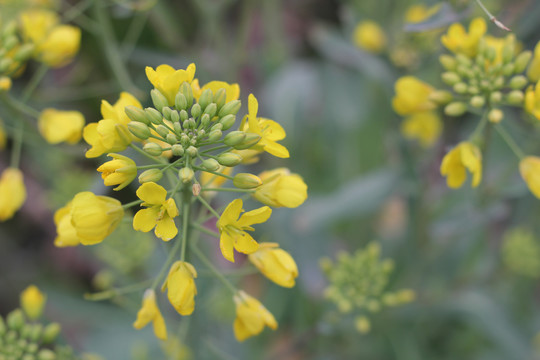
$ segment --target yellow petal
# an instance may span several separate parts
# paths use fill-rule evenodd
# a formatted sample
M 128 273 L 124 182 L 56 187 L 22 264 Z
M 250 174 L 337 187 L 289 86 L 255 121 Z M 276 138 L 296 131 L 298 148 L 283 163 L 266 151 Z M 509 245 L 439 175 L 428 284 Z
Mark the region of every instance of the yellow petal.
M 167 191 L 161 186 L 153 182 L 148 182 L 143 184 L 137 189 L 136 193 L 139 198 L 148 204 L 160 205 L 164 203 L 166 199 Z
M 166 214 L 162 219 L 157 221 L 157 224 L 155 230 L 155 235 L 165 241 L 169 241 L 177 235 L 178 231 L 177 227 L 176 227 L 173 219 Z
M 160 211 L 159 207 L 149 207 L 151 208 L 143 209 L 139 210 L 135 215 L 133 219 L 133 228 L 137 231 L 148 232 L 153 229 L 156 225 L 157 219 L 159 215 L 159 211 Z

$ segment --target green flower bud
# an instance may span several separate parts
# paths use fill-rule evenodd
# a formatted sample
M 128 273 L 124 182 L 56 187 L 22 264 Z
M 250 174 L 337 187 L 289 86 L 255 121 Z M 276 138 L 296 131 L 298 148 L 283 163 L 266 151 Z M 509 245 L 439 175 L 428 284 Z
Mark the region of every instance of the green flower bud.
M 441 55 L 439 58 L 439 60 L 441 64 L 446 70 L 451 71 L 455 70 L 457 65 L 457 62 L 455 58 L 449 55 Z
M 492 109 L 488 114 L 488 120 L 493 123 L 500 123 L 502 120 L 504 116 L 503 112 L 499 109 Z
M 491 83 L 487 80 L 481 80 L 480 84 L 480 88 L 483 90 L 491 90 Z
M 518 90 L 513 90 L 506 96 L 507 102 L 513 105 L 520 105 L 523 103 L 524 99 L 524 94 L 522 91 Z
M 6 333 L 7 329 L 6 330 L 6 325 L 3 318 L 2 317 L 1 315 L 0 318 L 0 337 Z
M 28 343 L 27 349 L 26 351 L 31 354 L 32 354 L 36 353 L 39 349 L 39 345 L 35 343 L 30 343 L 29 345 Z
M 473 96 L 470 101 L 470 105 L 476 108 L 480 108 L 484 106 L 485 104 L 485 98 L 482 96 L 476 95 L 478 96 Z
M 41 349 L 37 355 L 37 359 L 40 360 L 56 360 L 56 356 L 54 352 L 52 350 L 46 349 Z
M 203 129 L 197 131 L 197 136 L 202 137 L 206 134 L 206 131 Z
M 218 109 L 225 105 L 226 101 L 226 90 L 222 88 L 219 88 L 214 95 L 213 100 L 214 103 L 216 103 Z
M 475 60 L 476 64 L 480 66 L 484 65 L 486 60 L 485 57 L 480 54 L 478 55 L 477 56 Z
M 207 89 L 202 92 L 200 97 L 199 98 L 198 102 L 202 110 L 204 110 L 213 100 L 213 92 L 209 89 Z
M 30 324 L 25 324 L 21 330 L 20 331 L 20 337 L 23 338 L 29 338 L 31 333 L 32 327 Z
M 172 145 L 171 150 L 173 155 L 176 156 L 181 156 L 184 154 L 184 150 L 183 146 L 179 144 L 174 144 L 176 145 Z
M 26 354 L 20 359 L 23 360 L 36 360 L 36 357 L 34 355 L 30 354 Z M 33 345 L 35 344 L 30 344 Z
M 143 146 L 143 150 L 149 154 L 155 156 L 159 156 L 162 154 L 163 150 L 159 144 L 153 142 L 149 142 Z
M 181 124 L 178 122 L 174 122 L 173 124 L 173 128 L 174 132 L 178 134 L 182 133 L 183 130 Z
M 17 346 L 19 349 L 24 351 L 28 343 L 28 341 L 24 339 L 23 340 L 22 338 L 17 341 Z
M 223 130 L 227 130 L 231 128 L 234 124 L 236 120 L 236 116 L 231 114 L 224 117 L 219 120 L 219 123 L 223 125 Z
M 221 123 L 217 123 L 215 124 L 211 127 L 210 131 L 218 130 L 222 130 L 223 129 L 223 125 Z
M 186 110 L 188 107 L 188 105 L 186 97 L 180 92 L 179 91 L 176 95 L 175 100 L 175 108 L 179 111 Z
M 221 119 L 222 118 L 230 114 L 235 115 L 239 110 L 241 106 L 241 102 L 238 100 L 234 100 L 225 104 L 219 111 L 218 115 Z
M 460 82 L 461 80 L 460 76 L 457 73 L 453 72 L 443 72 L 441 76 L 442 81 L 448 85 L 452 86 Z
M 472 63 L 471 59 L 466 56 L 462 54 L 457 54 L 456 56 L 457 64 L 465 67 L 469 67 L 473 64 Z
M 490 61 L 493 61 L 495 59 L 496 55 L 496 50 L 492 47 L 488 46 L 485 53 L 486 54 L 486 58 Z
M 222 135 L 222 131 L 217 129 L 210 132 L 208 137 L 208 141 L 212 142 L 216 141 L 220 139 Z
M 220 166 L 218 162 L 214 159 L 211 158 L 204 160 L 201 165 L 204 168 L 211 171 L 216 171 L 218 170 Z
M 136 137 L 140 139 L 145 140 L 149 138 L 151 134 L 149 127 L 145 124 L 141 122 L 131 121 L 132 122 L 128 123 L 128 128 L 131 133 L 132 134 Z
M 182 122 L 188 119 L 189 116 L 186 110 L 181 110 L 179 114 L 180 114 L 180 121 L 182 121 Z
M 496 91 L 491 93 L 489 99 L 490 103 L 495 104 L 500 103 L 502 99 L 502 93 L 498 91 Z
M 18 338 L 18 334 L 16 330 L 10 330 L 6 333 L 5 337 L 6 343 L 14 344 Z
M 210 123 L 211 120 L 209 115 L 207 114 L 203 114 L 203 116 L 201 118 L 201 123 L 202 127 L 206 128 Z
M 172 109 L 168 107 L 165 107 L 162 109 L 163 117 L 166 119 L 170 121 L 171 120 L 172 110 Z
M 180 120 L 179 112 L 177 110 L 173 110 L 171 111 L 170 120 L 176 123 L 177 122 Z
M 197 128 L 196 127 L 196 123 L 194 119 L 192 118 L 191 118 L 187 120 L 188 122 L 188 128 L 193 129 Z
M 12 66 L 13 62 L 13 60 L 9 58 L 4 58 L 0 60 L 0 73 L 5 72 Z
M 61 328 L 60 324 L 56 323 L 50 323 L 44 328 L 43 333 L 42 339 L 43 343 L 48 344 L 54 342 L 59 334 L 61 330 Z
M 504 86 L 505 80 L 506 79 L 502 76 L 498 76 L 493 83 L 493 88 L 496 89 L 500 89 Z
M 191 116 L 194 118 L 198 118 L 201 114 L 202 113 L 201 106 L 197 103 L 193 105 L 191 109 Z
M 204 113 L 204 114 L 208 114 L 211 119 L 216 113 L 217 111 L 217 106 L 215 103 L 211 103 L 205 108 Z
M 190 140 L 189 136 L 185 135 L 187 134 L 182 134 L 180 140 L 182 144 L 188 144 Z
M 232 167 L 237 165 L 241 163 L 242 159 L 243 158 L 239 155 L 234 153 L 227 152 L 227 153 L 220 154 L 217 158 L 217 160 L 220 164 L 228 167 Z
M 262 180 L 258 177 L 252 174 L 246 173 L 239 173 L 234 176 L 233 181 L 233 185 L 238 188 L 243 189 L 252 189 L 262 185 Z
M 462 65 L 458 65 L 457 69 L 456 70 L 458 75 L 462 77 L 469 77 L 469 73 L 473 73 L 472 72 L 469 68 Z
M 8 314 L 6 320 L 7 318 L 7 324 L 10 329 L 17 330 L 21 329 L 22 327 L 25 323 L 25 319 L 23 314 L 21 310 L 20 309 L 16 309 Z
M 188 167 L 185 167 L 179 170 L 179 179 L 185 184 L 190 183 L 192 180 L 194 176 L 194 173 L 192 169 Z
M 464 94 L 468 91 L 468 87 L 467 84 L 463 83 L 464 82 L 459 82 L 453 86 L 453 89 L 456 93 L 460 94 Z
M 515 67 L 514 69 L 514 73 L 518 74 L 523 72 L 526 68 L 528 65 L 530 61 L 532 56 L 532 52 L 530 51 L 523 51 L 523 52 L 519 54 L 516 58 L 514 62 Z
M 160 112 L 153 108 L 147 108 L 144 110 L 148 118 L 152 124 L 158 125 L 163 124 L 163 116 Z
M 185 97 L 187 102 L 187 106 L 186 109 L 191 107 L 192 106 L 194 101 L 192 89 L 191 85 L 186 82 L 183 82 L 180 87 L 180 90 L 179 90 Z
M 128 117 L 135 122 L 139 122 L 148 125 L 150 124 L 150 121 L 146 115 L 146 113 L 143 109 L 130 105 L 125 107 L 125 112 Z
M 23 62 L 30 58 L 35 50 L 35 46 L 32 44 L 27 43 L 21 46 L 14 56 L 13 59 L 18 62 Z
M 166 142 L 172 145 L 176 144 L 177 140 L 177 139 L 176 135 L 172 134 L 173 133 L 168 133 L 166 136 Z
M 233 146 L 243 142 L 246 136 L 246 133 L 242 131 L 232 131 L 225 136 L 223 141 L 226 145 Z
M 29 339 L 34 342 L 38 342 L 40 340 L 42 333 L 43 328 L 41 324 L 33 324 L 32 327 L 30 334 Z
M 256 144 L 258 143 L 261 138 L 262 137 L 258 135 L 253 133 L 246 133 L 246 137 L 245 137 L 244 141 L 234 146 L 233 147 L 238 150 L 241 150 L 250 148 Z
M 186 150 L 186 153 L 192 158 L 196 157 L 198 153 L 198 152 L 197 148 L 193 146 L 189 146 Z
M 512 41 L 506 41 L 503 47 L 502 54 L 502 60 L 504 64 L 509 64 L 514 56 L 515 50 L 514 42 Z
M 514 63 L 508 63 L 503 66 L 502 72 L 504 76 L 510 76 L 514 73 L 514 69 L 515 67 Z
M 479 91 L 478 87 L 474 86 L 470 86 L 467 88 L 467 92 L 472 95 L 475 95 L 479 94 L 480 90 Z
M 528 83 L 528 81 L 526 77 L 522 75 L 516 75 L 510 79 L 509 85 L 512 89 L 517 90 L 519 90 L 525 87 Z
M 155 129 L 158 134 L 162 137 L 165 138 L 170 132 L 168 128 L 166 126 L 162 125 L 158 125 Z
M 166 98 L 159 90 L 155 89 L 154 89 L 150 91 L 152 100 L 154 106 L 158 111 L 163 112 L 164 108 L 168 107 L 168 102 Z
M 465 103 L 461 102 L 453 102 L 449 104 L 444 108 L 444 113 L 449 116 L 460 116 L 464 114 L 467 110 L 467 106 Z

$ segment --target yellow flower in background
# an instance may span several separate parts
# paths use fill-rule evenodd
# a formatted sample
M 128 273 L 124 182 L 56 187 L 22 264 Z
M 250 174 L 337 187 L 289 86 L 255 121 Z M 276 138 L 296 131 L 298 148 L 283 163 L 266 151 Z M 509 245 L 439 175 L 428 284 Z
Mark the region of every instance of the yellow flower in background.
M 387 43 L 387 39 L 385 34 L 382 28 L 376 22 L 369 20 L 358 23 L 353 32 L 353 40 L 356 46 L 369 52 L 374 53 L 379 53 L 383 51 Z
M 481 153 L 478 147 L 469 142 L 461 142 L 444 156 L 440 169 L 442 175 L 447 177 L 447 185 L 451 188 L 458 188 L 462 186 L 467 177 L 466 173 L 467 169 L 472 175 L 471 187 L 476 187 L 480 183 L 482 176 L 482 158 Z
M 223 89 L 226 91 L 226 98 L 225 102 L 229 102 L 234 100 L 238 100 L 240 95 L 240 88 L 237 83 L 231 84 L 221 81 L 212 81 L 206 84 L 201 88 L 198 79 L 194 79 L 191 84 L 194 98 L 198 100 L 203 91 L 207 89 L 210 89 L 214 95 L 215 95 L 218 90 Z
M 155 292 L 151 289 L 147 289 L 143 296 L 142 307 L 138 312 L 136 320 L 133 325 L 135 329 L 141 329 L 151 322 L 153 323 L 153 329 L 156 337 L 162 340 L 167 340 L 167 334 L 166 325 L 163 317 L 157 305 Z
M 524 109 L 539 120 L 540 120 L 540 80 L 533 89 L 532 85 L 527 89 L 525 93 L 524 104 Z
M 248 115 L 243 120 L 239 130 L 259 135 L 261 138 L 257 144 L 251 147 L 251 149 L 262 151 L 265 151 L 277 157 L 284 158 L 289 158 L 289 151 L 282 145 L 275 142 L 285 138 L 286 134 L 283 128 L 276 122 L 269 119 L 257 117 L 258 107 L 258 102 L 254 95 L 250 94 L 248 98 Z
M 261 152 L 257 150 L 251 149 L 244 149 L 242 150 L 233 150 L 230 152 L 240 155 L 242 158 L 242 164 L 247 165 L 253 164 L 258 162 L 260 159 L 259 154 L 260 156 Z
M 429 147 L 434 144 L 442 132 L 443 124 L 437 113 L 430 111 L 413 114 L 404 120 L 401 125 L 401 131 L 404 136 L 409 139 L 416 140 L 424 147 Z
M 82 130 L 85 123 L 84 115 L 77 111 L 65 111 L 48 108 L 41 112 L 38 122 L 38 127 L 41 134 L 49 144 L 56 144 L 64 141 L 70 144 L 75 144 L 82 138 Z
M 7 141 L 7 136 L 4 128 L 3 125 L 2 121 L 0 119 L 0 149 L 4 149 L 6 145 Z
M 104 182 L 105 186 L 119 185 L 112 190 L 119 191 L 131 183 L 137 175 L 137 168 L 135 162 L 131 159 L 125 156 L 118 154 L 112 153 L 107 155 L 114 159 L 107 162 L 98 167 L 97 171 L 102 173 L 101 175 Z
M 0 76 L 0 91 L 8 91 L 10 90 L 12 86 L 12 79 L 6 76 Z
M 160 91 L 167 99 L 169 106 L 173 106 L 175 103 L 175 98 L 180 86 L 184 82 L 191 83 L 194 78 L 196 67 L 194 63 L 192 63 L 185 70 L 181 69 L 177 70 L 170 66 L 165 64 L 158 66 L 155 70 L 150 67 L 146 67 L 145 71 L 148 79 L 156 89 Z
M 266 222 L 271 215 L 272 209 L 266 206 L 245 213 L 240 216 L 243 211 L 243 201 L 240 199 L 234 199 L 226 208 L 218 221 L 217 226 L 220 232 L 220 248 L 223 255 L 229 261 L 234 262 L 234 254 L 233 249 L 241 253 L 250 254 L 254 252 L 258 249 L 259 245 L 247 231 L 254 231 L 251 225 Z
M 278 168 L 276 169 L 262 172 L 257 176 L 262 180 L 263 184 L 256 188 L 253 197 L 262 203 L 274 207 L 282 207 L 295 208 L 301 205 L 307 198 L 307 186 L 300 175 L 295 174 L 291 174 L 289 169 L 285 168 Z
M 194 297 L 197 293 L 197 291 L 194 279 L 197 277 L 197 273 L 192 264 L 181 261 L 176 261 L 171 267 L 166 281 L 162 290 L 168 289 L 167 295 L 170 302 L 179 314 L 184 315 L 189 315 L 194 311 L 195 303 Z
M 125 113 L 125 107 L 131 105 L 142 109 L 142 106 L 134 96 L 126 92 L 122 92 L 117 102 L 113 105 L 103 100 L 101 106 L 101 112 L 103 119 L 96 123 L 91 123 L 85 126 L 83 133 L 84 140 L 92 147 L 84 154 L 88 158 L 93 158 L 109 152 L 116 152 L 125 150 L 131 141 L 132 137 L 127 128 L 127 124 L 131 121 Z
M 178 209 L 173 198 L 166 199 L 167 195 L 167 191 L 161 186 L 153 182 L 148 182 L 143 184 L 137 189 L 136 193 L 139 198 L 144 201 L 141 206 L 147 207 L 138 211 L 133 218 L 133 228 L 138 231 L 149 232 L 155 227 L 155 235 L 165 241 L 169 241 L 177 235 L 178 231 L 173 219 L 179 214 Z
M 0 177 L 0 221 L 4 221 L 11 218 L 15 213 L 23 204 L 26 198 L 26 189 L 24 185 L 22 172 L 16 168 L 6 168 Z
M 235 337 L 239 341 L 243 341 L 249 337 L 257 335 L 262 332 L 265 326 L 275 330 L 278 326 L 277 322 L 272 314 L 256 299 L 247 294 L 243 291 L 239 291 L 234 297 L 234 301 L 236 305 L 236 318 L 233 325 Z
M 64 207 L 56 211 L 54 217 L 54 221 L 57 227 L 57 236 L 55 240 L 56 247 L 75 246 L 79 244 L 87 245 L 91 245 L 99 243 L 112 233 L 119 224 L 124 214 L 124 211 L 121 204 L 118 200 L 105 196 L 98 196 L 90 192 L 80 192 Z
M 278 243 L 268 243 L 264 242 L 259 244 L 259 249 L 248 256 L 251 263 L 259 269 L 263 275 L 280 286 L 291 288 L 295 285 L 295 279 L 298 275 L 298 269 L 294 260 L 290 254 L 282 249 L 280 249 Z
M 222 186 L 228 179 L 225 177 L 217 175 L 208 172 L 202 171 L 200 178 L 200 183 L 202 187 L 208 187 L 217 188 Z M 233 167 L 220 166 L 216 172 L 226 175 L 230 175 L 233 171 Z
M 41 315 L 46 301 L 46 295 L 41 292 L 35 285 L 30 285 L 21 293 L 20 302 L 22 308 L 30 320 L 34 320 L 38 319 Z
M 441 4 L 437 4 L 433 6 L 429 7 L 422 4 L 417 5 L 413 5 L 408 8 L 405 14 L 405 21 L 409 23 L 419 23 L 425 21 L 439 11 Z
M 536 197 L 540 199 L 540 157 L 534 156 L 527 156 L 520 161 L 519 168 L 521 176 L 526 183 L 529 189 Z
M 430 96 L 435 90 L 431 86 L 415 77 L 411 76 L 406 76 L 398 79 L 395 85 L 395 90 L 396 94 L 392 101 L 393 108 L 399 115 L 408 115 L 419 112 L 423 112 L 428 110 L 432 110 L 436 108 L 436 104 L 430 100 Z
M 511 45 L 509 46 L 515 50 L 513 55 L 517 55 L 520 51 L 522 46 L 516 39 L 515 34 L 509 34 L 502 38 L 490 36 L 491 35 L 486 35 L 484 38 L 487 46 L 494 49 L 496 55 L 494 60 L 489 64 L 491 65 L 503 64 L 503 51 L 506 45 Z
M 538 42 L 535 47 L 534 51 L 534 55 L 532 60 L 527 70 L 527 75 L 528 77 L 532 82 L 536 82 L 540 80 L 540 42 Z
M 459 23 L 455 23 L 450 26 L 447 33 L 442 36 L 441 39 L 442 44 L 449 50 L 457 54 L 463 54 L 469 57 L 474 57 L 477 53 L 479 41 L 486 32 L 487 28 L 485 20 L 481 17 L 477 17 L 471 21 L 469 28 L 469 32 L 467 33 L 464 27 Z

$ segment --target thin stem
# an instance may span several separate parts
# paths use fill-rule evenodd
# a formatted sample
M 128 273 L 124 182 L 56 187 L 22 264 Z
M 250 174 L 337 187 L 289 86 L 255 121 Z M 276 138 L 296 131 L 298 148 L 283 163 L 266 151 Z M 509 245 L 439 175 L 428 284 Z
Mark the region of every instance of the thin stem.
M 226 145 L 221 145 L 223 146 L 219 146 L 203 151 L 202 154 L 205 154 L 209 152 L 225 149 L 231 148 L 230 146 Z
M 233 177 L 219 172 L 208 170 L 202 167 L 196 166 L 192 166 L 192 168 L 198 170 L 210 173 L 214 175 L 223 177 L 229 179 L 229 180 L 233 180 L 234 179 Z
M 210 188 L 205 187 L 201 188 L 201 191 L 213 191 L 232 192 L 250 193 L 254 193 L 256 191 L 253 189 L 247 189 L 227 188 Z
M 150 279 L 136 284 L 129 285 L 121 288 L 115 288 L 101 292 L 95 293 L 90 294 L 90 293 L 85 294 L 84 297 L 86 300 L 97 301 L 109 299 L 119 295 L 138 291 L 145 288 L 150 284 L 152 280 Z
M 477 3 L 481 8 L 488 16 L 491 22 L 492 21 L 498 27 L 507 31 L 511 31 L 511 30 L 498 20 L 495 16 L 491 14 L 488 10 L 483 4 L 480 0 L 476 0 Z
M 483 113 L 481 119 L 478 124 L 477 126 L 469 138 L 473 141 L 475 141 L 480 135 L 480 134 L 483 130 L 487 124 L 488 120 L 488 116 L 487 116 L 489 109 L 486 109 Z
M 524 153 L 511 136 L 500 124 L 495 124 L 495 128 L 499 134 L 507 144 L 516 156 L 521 160 L 525 155 Z
M 144 156 L 150 159 L 155 162 L 159 163 L 160 164 L 165 164 L 160 159 L 151 155 L 147 153 L 143 150 L 131 143 L 129 146 Z
M 218 238 L 220 238 L 220 234 L 216 232 L 210 230 L 199 224 L 195 223 L 191 223 L 191 226 L 199 231 L 211 236 Z
M 227 279 L 216 269 L 212 263 L 200 250 L 197 246 L 193 245 L 192 244 L 190 248 L 194 254 L 198 257 L 200 261 L 204 263 L 205 266 L 212 272 L 213 272 L 216 277 L 234 294 L 236 294 L 237 290 L 231 282 Z
M 18 168 L 19 166 L 22 149 L 22 146 L 24 134 L 24 123 L 21 121 L 19 121 L 17 127 L 14 142 L 13 148 L 11 156 L 11 161 L 10 166 L 14 168 Z
M 154 165 L 149 165 L 137 166 L 137 170 L 141 170 L 152 169 L 158 167 L 162 167 L 167 168 L 165 167 L 170 167 L 171 164 L 152 164 Z M 161 169 L 164 170 L 166 169 Z
M 150 14 L 150 11 L 144 11 L 139 13 L 134 18 L 130 24 L 126 35 L 123 41 L 123 54 L 124 58 L 128 58 L 130 56 L 134 49 L 138 39 L 139 39 L 142 32 Z
M 22 102 L 19 101 L 8 95 L 6 96 L 2 96 L 2 99 L 10 106 L 14 109 L 24 114 L 33 118 L 39 118 L 40 114 L 40 112 L 27 105 Z
M 183 239 L 181 239 L 177 236 L 175 239 L 175 243 L 169 254 L 169 255 L 166 261 L 160 271 L 158 275 L 154 280 L 152 284 L 151 288 L 155 290 L 162 281 L 162 279 L 168 269 L 172 263 L 179 249 L 183 242 Z
M 122 207 L 124 210 L 137 205 L 141 204 L 144 201 L 142 200 L 137 200 L 130 202 L 123 205 L 122 206 Z
M 191 207 L 191 198 L 192 194 L 189 188 L 185 187 L 183 193 L 183 205 L 182 203 L 183 211 L 183 229 L 181 254 L 180 258 L 182 262 L 185 260 L 186 247 L 188 240 L 189 219 Z
M 24 103 L 29 99 L 45 75 L 48 70 L 48 66 L 46 64 L 42 63 L 35 73 L 33 75 L 28 84 L 25 88 L 21 97 L 21 102 Z
M 75 5 L 69 8 L 68 10 L 64 11 L 63 17 L 63 21 L 67 23 L 78 17 L 81 14 L 88 8 L 90 7 L 93 1 L 94 0 L 82 0 L 84 1 L 80 1 Z
M 211 206 L 203 197 L 199 195 L 198 197 L 197 195 L 197 199 L 217 218 L 218 218 L 219 220 L 220 216 Z

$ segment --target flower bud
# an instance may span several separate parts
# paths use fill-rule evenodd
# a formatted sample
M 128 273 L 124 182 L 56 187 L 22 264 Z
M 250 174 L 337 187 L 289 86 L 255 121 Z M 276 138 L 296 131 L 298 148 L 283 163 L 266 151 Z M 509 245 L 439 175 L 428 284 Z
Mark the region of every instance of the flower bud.
M 241 102 L 238 100 L 234 100 L 225 104 L 219 111 L 218 115 L 221 119 L 222 118 L 230 114 L 235 115 L 239 110 L 241 106 Z
M 447 91 L 441 90 L 437 90 L 432 92 L 429 96 L 429 100 L 430 100 L 440 105 L 442 105 L 446 104 L 451 101 L 452 101 L 453 97 L 451 93 Z
M 457 73 L 453 72 L 445 72 L 441 74 L 441 78 L 444 83 L 451 86 L 456 84 L 461 81 L 461 79 L 459 75 Z
M 191 107 L 193 104 L 194 99 L 193 97 L 193 93 L 191 85 L 186 82 L 183 82 L 180 87 L 179 91 L 183 94 L 186 99 L 187 103 L 187 105 L 186 109 Z
M 479 91 L 478 87 L 474 86 L 470 86 L 467 88 L 467 92 L 472 95 L 475 95 L 479 94 L 480 90 Z
M 223 141 L 226 145 L 230 146 L 234 146 L 242 142 L 243 142 L 246 137 L 246 133 L 242 131 L 232 131 L 225 136 Z
M 171 119 L 172 109 L 168 107 L 165 107 L 162 109 L 163 117 L 166 119 L 170 121 Z
M 240 150 L 247 149 L 253 146 L 258 143 L 261 138 L 261 136 L 254 133 L 246 133 L 246 136 L 244 140 L 240 143 L 234 146 L 233 145 L 234 149 Z
M 163 123 L 163 116 L 160 112 L 153 108 L 147 108 L 146 107 L 145 112 L 148 118 L 152 124 L 159 125 Z
M 164 108 L 168 107 L 168 102 L 166 98 L 160 91 L 156 89 L 152 89 L 151 92 L 151 96 L 154 106 L 158 111 L 163 112 Z
M 262 180 L 257 176 L 252 174 L 246 173 L 239 173 L 234 176 L 233 181 L 233 185 L 238 188 L 243 189 L 252 189 L 257 187 L 261 185 L 262 184 Z
M 8 51 L 13 49 L 19 42 L 16 36 L 12 35 L 10 35 L 5 37 L 5 41 L 2 47 L 2 50 L 4 50 Z
M 523 72 L 525 70 L 531 59 L 532 55 L 531 51 L 523 51 L 523 52 L 519 54 L 516 58 L 514 62 L 515 67 L 514 69 L 514 73 L 518 74 Z
M 180 116 L 180 121 L 182 122 L 188 119 L 189 116 L 186 110 L 181 110 L 179 114 Z
M 131 133 L 132 134 L 136 137 L 140 139 L 145 140 L 149 138 L 151 134 L 150 130 L 147 125 L 141 122 L 131 121 L 132 122 L 128 123 L 128 128 Z
M 125 107 L 125 110 L 124 110 L 126 114 L 132 121 L 142 123 L 148 125 L 150 124 L 150 121 L 146 115 L 145 111 L 141 108 L 130 105 Z
M 179 112 L 176 110 L 171 110 L 170 120 L 174 122 L 175 123 L 179 122 L 180 120 Z
M 46 295 L 41 292 L 35 285 L 30 285 L 21 293 L 21 297 L 20 301 L 22 309 L 29 319 L 34 320 L 38 319 L 41 315 L 46 302 Z
M 12 85 L 12 79 L 6 76 L 0 76 L 0 92 L 4 92 L 9 91 Z
M 168 128 L 166 126 L 162 125 L 158 125 L 155 129 L 158 134 L 162 137 L 164 138 L 170 133 Z
M 208 114 L 211 119 L 216 113 L 217 111 L 217 106 L 215 103 L 211 103 L 205 108 L 204 113 L 204 114 Z
M 515 46 L 513 41 L 506 41 L 503 47 L 502 52 L 502 60 L 504 64 L 506 64 L 510 63 L 510 62 L 514 56 L 515 52 Z
M 493 89 L 500 89 L 504 86 L 505 80 L 503 76 L 500 76 L 496 78 L 493 83 Z
M 198 184 L 193 184 L 192 187 L 192 192 L 194 196 L 199 196 L 201 189 L 201 185 L 197 183 Z
M 234 124 L 236 120 L 236 116 L 231 114 L 224 117 L 219 120 L 219 123 L 223 125 L 223 130 L 227 130 L 231 128 Z
M 163 150 L 159 144 L 153 142 L 149 142 L 143 146 L 143 150 L 149 154 L 155 156 L 159 156 L 162 154 Z
M 514 73 L 515 65 L 514 63 L 509 63 L 504 65 L 502 71 L 504 76 L 510 76 Z
M 488 114 L 488 120 L 493 123 L 500 123 L 502 120 L 504 116 L 503 112 L 499 109 L 492 109 Z
M 174 122 L 173 124 L 173 128 L 174 132 L 178 134 L 182 133 L 183 130 L 181 124 L 178 122 Z
M 485 104 L 485 98 L 482 96 L 476 95 L 478 96 L 473 96 L 470 101 L 470 105 L 476 108 L 480 108 L 484 106 Z
M 502 98 L 502 93 L 498 91 L 497 91 L 490 93 L 490 97 L 489 99 L 491 104 L 496 104 L 501 102 Z
M 149 182 L 153 182 L 157 183 L 162 178 L 163 174 L 163 172 L 159 169 L 148 169 L 140 174 L 138 178 L 139 183 L 143 184 L 144 183 Z
M 215 124 L 211 127 L 210 131 L 218 130 L 222 130 L 223 129 L 223 125 L 221 123 L 217 123 Z
M 13 62 L 14 61 L 10 58 L 4 58 L 0 60 L 0 73 L 8 72 L 6 71 L 12 66 Z
M 466 67 L 470 67 L 472 64 L 472 62 L 470 58 L 463 54 L 457 54 L 456 56 L 457 64 Z
M 216 103 L 218 109 L 225 105 L 226 101 L 226 90 L 222 88 L 219 88 L 214 95 L 213 100 L 214 103 Z
M 41 349 L 37 355 L 37 360 L 55 360 L 57 359 L 56 355 L 52 350 L 46 349 Z
M 467 84 L 463 83 L 464 82 L 459 82 L 453 86 L 453 89 L 456 93 L 460 94 L 464 94 L 468 91 L 468 87 Z
M 42 341 L 46 344 L 54 342 L 58 335 L 59 335 L 61 328 L 59 324 L 57 323 L 50 323 L 44 328 L 43 332 Z
M 222 135 L 222 131 L 217 129 L 210 132 L 208 137 L 208 141 L 212 142 L 216 141 L 220 139 Z
M 507 102 L 513 105 L 520 105 L 522 104 L 524 99 L 524 95 L 522 91 L 518 90 L 513 90 L 506 96 Z
M 201 118 L 201 123 L 202 127 L 206 128 L 210 123 L 211 120 L 209 115 L 207 114 L 203 114 L 203 116 Z
M 191 115 L 193 118 L 197 118 L 201 115 L 202 109 L 201 111 L 201 106 L 197 103 L 193 105 L 191 109 Z
M 194 176 L 194 173 L 192 169 L 188 167 L 185 167 L 179 170 L 179 179 L 185 184 L 191 182 Z
M 220 164 L 225 166 L 232 167 L 237 165 L 242 162 L 242 158 L 240 155 L 233 153 L 228 152 L 226 153 L 220 154 L 217 158 L 217 160 Z
M 176 145 L 172 145 L 171 150 L 173 155 L 176 156 L 181 156 L 184 154 L 184 150 L 183 146 L 179 144 L 174 144 Z
M 444 113 L 449 116 L 460 116 L 464 114 L 467 110 L 467 106 L 465 103 L 461 102 L 453 102 L 449 104 L 444 108 Z
M 177 140 L 177 138 L 174 134 L 170 133 L 168 133 L 165 138 L 167 143 L 171 145 L 172 145 L 176 144 Z
M 34 324 L 31 329 L 30 332 L 29 339 L 34 342 L 38 342 L 40 339 L 42 334 L 43 326 L 40 324 Z
M 185 96 L 180 92 L 179 91 L 176 95 L 175 100 L 175 108 L 179 111 L 186 110 L 188 107 L 187 100 Z
M 23 313 L 20 309 L 16 309 L 8 314 L 6 319 L 8 327 L 13 330 L 18 330 L 22 328 L 22 327 L 25 323 L 25 321 Z
M 519 90 L 526 86 L 528 83 L 528 81 L 526 77 L 522 75 L 516 75 L 510 79 L 509 85 L 512 89 L 517 90 Z
M 196 157 L 198 152 L 197 148 L 193 146 L 189 146 L 186 150 L 186 153 L 192 158 Z
M 31 57 L 35 49 L 35 45 L 31 44 L 28 43 L 21 46 L 14 56 L 13 59 L 18 62 L 23 62 L 27 60 L 27 59 Z
M 457 62 L 455 58 L 449 55 L 441 55 L 439 58 L 439 60 L 441 64 L 446 70 L 451 71 L 455 70 L 457 65 Z
M 220 166 L 218 162 L 214 159 L 211 158 L 204 160 L 201 165 L 204 168 L 211 171 L 216 171 L 218 170 Z
M 494 60 L 496 56 L 496 52 L 495 48 L 488 46 L 485 53 L 486 58 L 490 61 L 492 61 Z
M 208 89 L 205 89 L 201 94 L 199 98 L 198 103 L 203 111 L 213 100 L 213 96 L 212 90 Z

